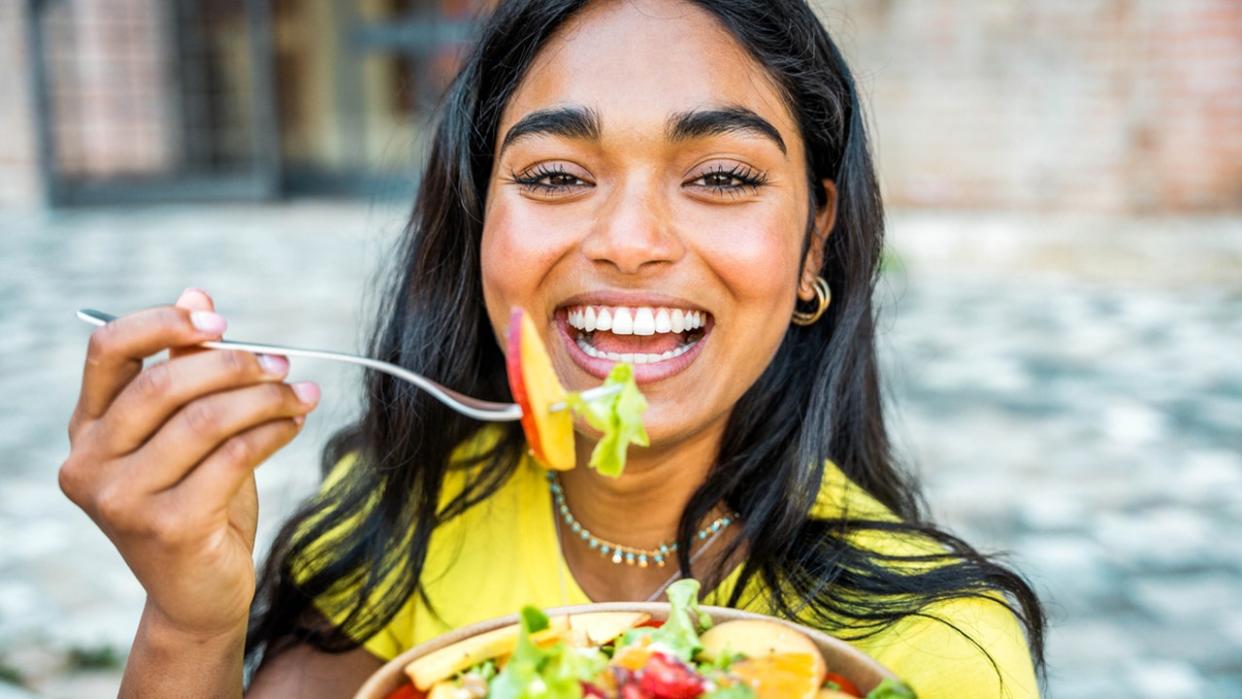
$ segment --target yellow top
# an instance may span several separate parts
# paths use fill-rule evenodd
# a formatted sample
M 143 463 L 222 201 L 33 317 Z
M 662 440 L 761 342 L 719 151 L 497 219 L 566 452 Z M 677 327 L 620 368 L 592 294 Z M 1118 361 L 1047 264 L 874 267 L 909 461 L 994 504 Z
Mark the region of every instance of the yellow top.
M 432 536 L 422 578 L 424 589 L 439 617 L 431 613 L 415 593 L 384 629 L 363 643 L 376 656 L 386 661 L 415 645 L 462 626 L 513 613 L 528 604 L 543 608 L 592 602 L 576 583 L 562 556 L 557 536 L 551 497 L 544 472 L 530 457 L 524 457 L 514 476 L 490 498 L 438 528 Z M 921 699 L 953 698 L 1038 697 L 1038 690 L 1023 630 L 1015 617 L 1001 605 L 988 600 L 966 599 L 937 603 L 924 611 L 953 623 L 989 653 L 996 666 L 970 641 L 944 623 L 923 617 L 909 617 L 864 640 L 851 643 L 892 670 L 915 690 Z M 847 479 L 830 461 L 812 515 L 820 518 L 851 516 L 894 518 L 888 510 Z M 928 550 L 927 544 L 880 533 L 859 534 L 856 541 L 879 552 L 904 554 Z M 741 570 L 736 568 L 717 589 L 704 596 L 705 604 L 724 604 Z M 463 489 L 467 471 L 454 469 L 446 479 L 442 503 Z M 743 600 L 741 607 L 763 613 L 762 600 Z M 326 482 L 331 483 L 349 465 L 344 461 Z M 996 671 L 1004 678 L 1003 691 Z

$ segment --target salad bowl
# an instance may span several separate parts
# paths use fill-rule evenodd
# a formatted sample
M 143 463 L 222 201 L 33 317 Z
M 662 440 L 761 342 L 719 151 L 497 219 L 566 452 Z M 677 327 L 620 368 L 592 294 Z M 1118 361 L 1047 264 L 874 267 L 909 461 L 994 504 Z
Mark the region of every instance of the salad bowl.
M 811 628 L 776 618 L 736 609 L 710 606 L 701 606 L 715 624 L 736 620 L 762 620 L 778 623 L 796 630 L 809 638 L 818 647 L 831 671 L 845 677 L 865 693 L 869 691 L 885 679 L 896 680 L 896 676 L 876 661 L 847 643 Z M 355 695 L 355 699 L 386 699 L 409 681 L 404 669 L 408 664 L 433 652 L 472 637 L 506 626 L 518 623 L 519 617 L 515 614 L 481 622 L 455 630 L 407 650 L 387 663 L 370 678 Z M 668 618 L 670 603 L 646 602 L 612 602 L 560 607 L 547 610 L 548 617 L 599 612 L 637 612 L 649 614 L 653 620 L 662 621 Z

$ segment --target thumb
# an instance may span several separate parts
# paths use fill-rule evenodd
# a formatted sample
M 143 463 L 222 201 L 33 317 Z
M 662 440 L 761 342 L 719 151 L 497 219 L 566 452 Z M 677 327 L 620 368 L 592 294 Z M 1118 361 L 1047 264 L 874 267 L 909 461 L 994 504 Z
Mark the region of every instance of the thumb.
M 214 302 L 208 293 L 195 287 L 190 287 L 185 289 L 175 303 L 176 307 L 193 310 L 215 311 Z M 172 348 L 169 352 L 170 359 L 192 354 L 206 350 L 198 348 Z

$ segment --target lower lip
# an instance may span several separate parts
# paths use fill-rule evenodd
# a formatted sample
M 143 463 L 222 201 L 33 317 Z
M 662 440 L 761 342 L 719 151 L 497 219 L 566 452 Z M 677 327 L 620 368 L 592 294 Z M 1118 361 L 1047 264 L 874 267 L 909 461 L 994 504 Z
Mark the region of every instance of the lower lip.
M 704 326 L 704 334 L 683 354 L 653 363 L 633 364 L 635 380 L 639 384 L 655 382 L 675 375 L 686 369 L 697 358 L 711 333 L 714 324 L 710 323 Z M 616 362 L 587 355 L 578 345 L 575 334 L 575 329 L 569 326 L 563 313 L 558 313 L 555 324 L 570 356 L 579 367 L 596 378 L 605 379 Z

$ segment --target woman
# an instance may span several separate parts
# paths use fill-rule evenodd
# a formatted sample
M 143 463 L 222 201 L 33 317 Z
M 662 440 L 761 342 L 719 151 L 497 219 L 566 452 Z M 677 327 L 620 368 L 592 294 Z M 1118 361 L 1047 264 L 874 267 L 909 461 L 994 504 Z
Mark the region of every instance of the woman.
M 507 399 L 502 340 L 511 307 L 531 312 L 561 378 L 573 390 L 595 385 L 618 357 L 632 362 L 647 401 L 648 448 L 633 448 L 623 477 L 611 480 L 581 465 L 551 483 L 527 454 L 516 424 L 483 430 L 405 384 L 372 374 L 364 415 L 329 445 L 325 486 L 280 532 L 266 565 L 246 637 L 255 579 L 251 558 L 256 507 L 251 469 L 293 436 L 319 395 L 313 386 L 286 386 L 280 359 L 180 349 L 223 332 L 205 293 L 189 290 L 176 305 L 128 315 L 96 333 L 92 341 L 62 486 L 108 532 L 149 594 L 127 669 L 122 694 L 221 696 L 241 693 L 244 642 L 254 674 L 252 696 L 341 696 L 400 650 L 455 626 L 533 605 L 650 598 L 677 573 L 702 579 L 707 600 L 791 617 L 849 639 L 906 678 L 923 697 L 1035 696 L 1035 669 L 1042 666 L 1043 613 L 1025 581 L 922 519 L 916 489 L 891 461 L 881 411 L 871 299 L 881 247 L 883 217 L 856 90 L 842 56 L 801 0 L 626 1 L 511 0 L 500 5 L 446 96 L 430 159 L 373 346 L 374 354 L 482 398 Z M 585 463 L 595 440 L 588 427 L 578 425 L 578 462 Z M 171 361 L 141 371 L 141 357 L 171 347 Z

